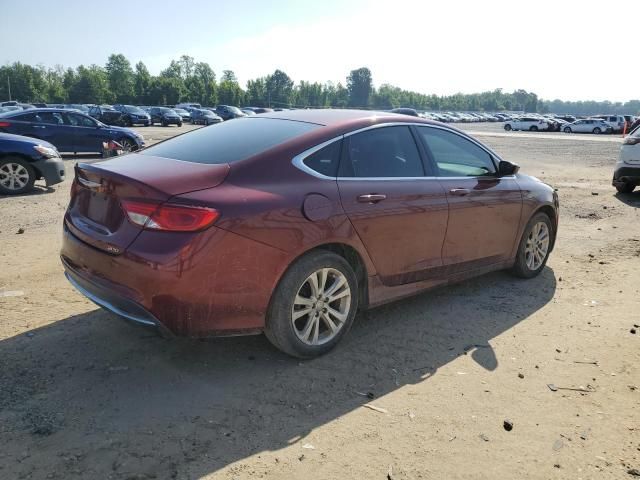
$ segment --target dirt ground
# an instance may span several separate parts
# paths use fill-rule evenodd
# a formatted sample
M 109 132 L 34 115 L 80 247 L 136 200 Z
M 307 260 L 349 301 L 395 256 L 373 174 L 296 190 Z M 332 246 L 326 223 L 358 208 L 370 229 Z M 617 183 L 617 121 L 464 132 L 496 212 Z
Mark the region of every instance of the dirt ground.
M 58 257 L 62 217 L 68 200 L 69 182 L 28 195 L 0 200 L 0 479 L 237 479 L 617 479 L 632 478 L 627 470 L 640 468 L 640 333 L 631 333 L 640 323 L 640 192 L 617 196 L 609 183 L 620 143 L 620 136 L 506 134 L 493 124 L 466 126 L 502 155 L 560 190 L 561 216 L 557 246 L 541 276 L 525 282 L 499 272 L 361 314 L 351 332 L 334 352 L 317 360 L 300 362 L 280 354 L 261 336 L 216 339 L 204 341 L 164 340 L 96 308 L 65 281 Z M 178 131 L 158 127 L 139 130 L 154 141 Z M 65 161 L 69 178 L 76 159 Z M 547 384 L 581 390 L 550 389 Z M 505 419 L 513 423 L 511 432 L 504 428 Z

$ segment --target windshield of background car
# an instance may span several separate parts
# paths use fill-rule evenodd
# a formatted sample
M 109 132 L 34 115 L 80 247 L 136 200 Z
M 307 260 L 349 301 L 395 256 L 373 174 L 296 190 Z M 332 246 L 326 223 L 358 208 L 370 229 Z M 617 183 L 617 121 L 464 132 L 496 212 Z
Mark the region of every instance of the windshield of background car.
M 147 113 L 141 109 L 137 107 L 128 106 L 126 107 L 125 108 L 126 112 L 139 115 L 143 115 Z
M 197 163 L 212 164 L 218 164 L 231 163 L 245 159 L 320 127 L 316 124 L 286 120 L 252 117 L 244 117 L 239 119 L 196 130 L 184 135 L 178 136 L 144 150 L 139 154 L 162 157 Z
M 229 111 L 234 113 L 237 114 L 242 114 L 243 112 L 238 108 L 233 106 L 229 106 L 228 109 Z

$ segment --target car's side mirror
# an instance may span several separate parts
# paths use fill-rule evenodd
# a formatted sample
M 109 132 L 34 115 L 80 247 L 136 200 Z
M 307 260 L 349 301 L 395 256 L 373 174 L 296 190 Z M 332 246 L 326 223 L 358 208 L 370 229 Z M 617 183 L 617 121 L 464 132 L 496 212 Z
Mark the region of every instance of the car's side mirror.
M 498 176 L 502 177 L 505 176 L 515 175 L 519 170 L 519 165 L 512 163 L 507 161 L 501 160 L 498 166 Z

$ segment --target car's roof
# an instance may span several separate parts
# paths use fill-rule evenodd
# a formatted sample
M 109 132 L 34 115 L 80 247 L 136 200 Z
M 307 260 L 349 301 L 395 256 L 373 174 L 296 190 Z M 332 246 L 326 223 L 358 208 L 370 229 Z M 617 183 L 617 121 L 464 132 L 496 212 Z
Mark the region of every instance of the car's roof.
M 7 112 L 3 112 L 6 117 L 13 116 L 18 114 L 27 113 L 31 114 L 34 113 L 46 112 L 69 113 L 71 109 L 55 108 L 32 108 L 34 109 L 22 110 L 16 110 Z M 86 115 L 82 112 L 78 110 L 72 113 L 79 113 L 83 115 Z
M 260 118 L 266 118 L 283 119 L 313 123 L 326 126 L 336 126 L 360 123 L 378 123 L 382 121 L 400 122 L 405 121 L 424 123 L 431 124 L 435 123 L 418 117 L 401 115 L 401 114 L 379 111 L 347 109 L 302 109 L 295 110 L 271 112 L 260 114 Z

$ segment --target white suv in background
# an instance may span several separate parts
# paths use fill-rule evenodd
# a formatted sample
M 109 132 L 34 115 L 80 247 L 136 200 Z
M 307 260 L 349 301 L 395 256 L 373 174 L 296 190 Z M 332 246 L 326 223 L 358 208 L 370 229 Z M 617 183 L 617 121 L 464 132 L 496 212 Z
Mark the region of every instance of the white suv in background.
M 613 132 L 622 132 L 624 128 L 626 120 L 623 115 L 597 115 L 592 118 L 599 118 L 605 121 L 609 125 L 611 126 Z
M 612 184 L 621 193 L 631 193 L 637 185 L 640 185 L 640 125 L 624 139 L 622 147 L 620 151 L 619 158 L 615 166 L 614 174 Z
M 549 123 L 545 120 L 541 118 L 532 116 L 530 117 L 524 116 L 519 118 L 505 122 L 504 127 L 506 131 L 516 130 L 539 131 L 547 130 L 549 127 Z

